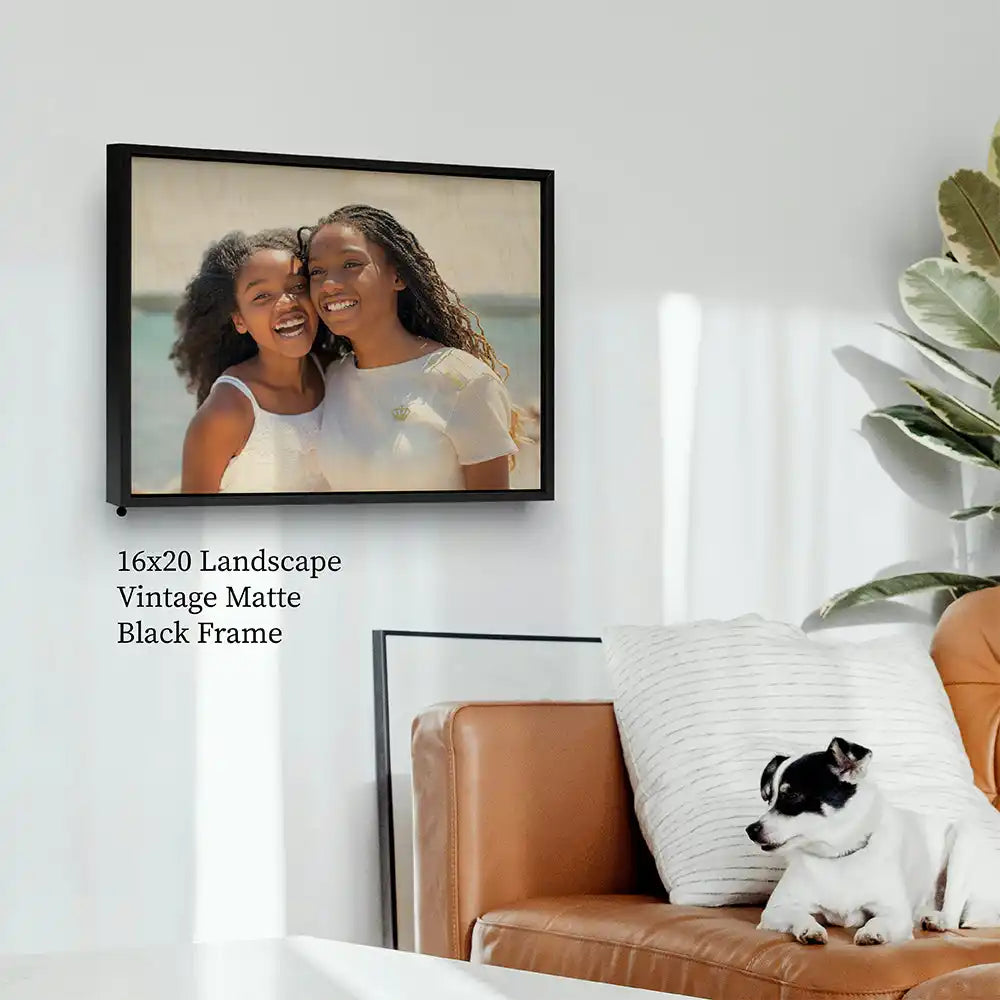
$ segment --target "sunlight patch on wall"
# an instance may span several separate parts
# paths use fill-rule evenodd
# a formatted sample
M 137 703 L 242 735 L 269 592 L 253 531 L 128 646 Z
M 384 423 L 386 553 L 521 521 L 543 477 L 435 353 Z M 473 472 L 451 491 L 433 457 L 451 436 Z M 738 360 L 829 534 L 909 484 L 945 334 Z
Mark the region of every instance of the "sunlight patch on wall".
M 692 295 L 669 292 L 659 303 L 659 353 L 661 396 L 661 432 L 663 453 L 662 476 L 663 515 L 662 556 L 664 571 L 663 594 L 663 621 L 667 624 L 686 620 L 689 614 L 688 581 L 692 458 L 701 342 L 702 318 L 700 305 Z
M 256 646 L 213 644 L 198 647 L 196 686 L 195 755 L 195 878 L 193 938 L 199 942 L 283 936 L 285 929 L 285 877 L 282 754 L 280 645 Z M 211 612 L 221 625 L 270 627 L 282 625 L 282 611 L 269 610 Z M 234 531 L 220 531 L 216 525 L 205 524 L 202 545 L 214 551 L 247 551 L 246 539 Z M 224 603 L 225 585 L 262 587 L 259 574 L 202 574 L 199 585 L 220 591 L 220 604 Z M 254 542 L 271 550 L 280 549 L 280 534 L 275 521 L 269 526 L 260 518 L 255 522 Z M 262 585 L 281 586 L 277 580 Z

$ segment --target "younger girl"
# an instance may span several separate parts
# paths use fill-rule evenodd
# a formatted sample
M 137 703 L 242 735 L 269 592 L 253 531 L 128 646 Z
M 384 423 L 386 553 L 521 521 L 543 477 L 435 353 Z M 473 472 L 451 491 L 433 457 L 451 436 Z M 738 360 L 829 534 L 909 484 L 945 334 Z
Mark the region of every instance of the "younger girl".
M 318 465 L 316 447 L 324 390 L 322 367 L 312 353 L 319 323 L 308 293 L 295 234 L 290 230 L 269 230 L 251 236 L 234 231 L 209 247 L 176 312 L 179 334 L 170 356 L 196 395 L 198 408 L 188 427 L 183 448 L 181 493 L 290 493 L 328 490 Z
M 352 353 L 329 365 L 319 450 L 321 466 L 333 489 L 347 491 L 508 490 L 511 456 L 518 450 L 512 435 L 516 422 L 500 372 L 507 376 L 476 319 L 442 280 L 435 265 L 414 236 L 388 212 L 365 205 L 348 205 L 319 220 L 304 242 L 312 302 L 325 326 L 341 341 L 349 343 Z

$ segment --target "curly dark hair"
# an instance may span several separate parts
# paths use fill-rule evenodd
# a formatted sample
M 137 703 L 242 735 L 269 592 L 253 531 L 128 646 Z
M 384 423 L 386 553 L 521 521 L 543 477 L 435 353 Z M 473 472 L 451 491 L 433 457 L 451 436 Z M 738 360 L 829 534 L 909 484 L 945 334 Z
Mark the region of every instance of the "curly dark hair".
M 411 333 L 472 354 L 490 366 L 502 380 L 506 380 L 510 370 L 498 357 L 487 339 L 478 315 L 462 303 L 458 295 L 441 277 L 433 260 L 422 247 L 416 236 L 387 211 L 363 204 L 349 204 L 321 218 L 313 227 L 303 227 L 298 230 L 301 257 L 308 261 L 309 244 L 316 232 L 325 225 L 338 223 L 350 226 L 381 247 L 406 287 L 397 296 L 397 313 L 402 326 Z
M 178 373 L 186 378 L 188 390 L 195 393 L 198 407 L 206 399 L 215 380 L 228 368 L 257 354 L 258 348 L 252 337 L 239 334 L 232 321 L 232 313 L 236 310 L 235 283 L 237 275 L 253 254 L 260 250 L 287 251 L 300 260 L 301 243 L 294 230 L 288 229 L 271 229 L 248 235 L 239 231 L 230 232 L 208 247 L 203 256 L 199 270 L 187 285 L 183 298 L 175 313 L 178 335 L 169 355 Z M 345 345 L 320 322 L 313 350 L 324 363 L 345 352 Z

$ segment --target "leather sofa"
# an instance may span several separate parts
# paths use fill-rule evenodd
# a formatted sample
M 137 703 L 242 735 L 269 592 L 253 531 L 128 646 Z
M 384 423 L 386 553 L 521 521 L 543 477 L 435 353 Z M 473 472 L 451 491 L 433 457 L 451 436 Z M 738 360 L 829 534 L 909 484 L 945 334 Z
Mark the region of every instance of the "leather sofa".
M 843 929 L 832 929 L 828 946 L 802 946 L 784 935 L 756 930 L 758 907 L 702 908 L 669 904 L 634 820 L 631 793 L 611 704 L 591 702 L 456 703 L 431 707 L 414 721 L 412 733 L 417 950 L 434 955 L 719 1000 L 908 1000 L 1000 998 L 1000 928 L 939 934 L 917 932 L 914 941 L 889 946 L 857 947 Z M 978 785 L 997 806 L 1000 757 L 1000 587 L 964 596 L 948 608 L 937 627 L 931 651 L 949 693 Z

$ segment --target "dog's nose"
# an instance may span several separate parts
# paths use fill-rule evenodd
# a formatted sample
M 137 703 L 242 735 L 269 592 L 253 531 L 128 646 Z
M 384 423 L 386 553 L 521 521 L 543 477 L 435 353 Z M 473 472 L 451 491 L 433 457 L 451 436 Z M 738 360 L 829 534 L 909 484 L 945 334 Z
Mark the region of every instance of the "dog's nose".
M 746 827 L 746 832 L 749 838 L 754 842 L 758 842 L 762 831 L 762 824 L 759 820 Z

